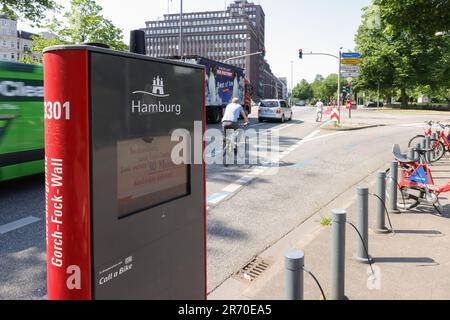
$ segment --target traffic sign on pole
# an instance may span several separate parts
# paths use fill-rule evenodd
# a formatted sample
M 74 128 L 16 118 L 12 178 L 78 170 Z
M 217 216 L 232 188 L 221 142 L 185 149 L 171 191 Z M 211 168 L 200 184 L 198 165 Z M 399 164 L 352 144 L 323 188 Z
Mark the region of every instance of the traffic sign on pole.
M 361 58 L 361 54 L 359 53 L 354 52 L 350 52 L 348 53 L 342 53 L 342 58 L 345 59 L 359 59 Z
M 341 61 L 343 65 L 359 65 L 361 63 L 361 59 L 359 58 L 343 58 Z
M 340 122 L 340 118 L 338 109 L 337 108 L 333 108 L 332 112 L 331 113 L 330 121 L 333 121 L 338 123 Z
M 359 72 L 361 68 L 360 67 L 359 65 L 342 65 L 341 70 L 344 72 Z
M 352 104 L 350 100 L 347 100 L 346 103 L 346 107 L 347 109 L 351 109 Z
M 360 72 L 343 72 L 341 73 L 342 77 L 347 78 L 353 78 L 358 77 L 360 76 Z

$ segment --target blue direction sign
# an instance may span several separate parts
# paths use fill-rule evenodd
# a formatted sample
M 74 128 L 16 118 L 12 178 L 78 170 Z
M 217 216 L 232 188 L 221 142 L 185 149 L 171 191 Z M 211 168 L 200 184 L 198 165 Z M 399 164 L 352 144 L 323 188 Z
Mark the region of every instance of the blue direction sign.
M 356 53 L 350 52 L 348 53 L 342 53 L 342 58 L 352 59 L 356 59 L 361 58 L 361 54 L 360 53 Z

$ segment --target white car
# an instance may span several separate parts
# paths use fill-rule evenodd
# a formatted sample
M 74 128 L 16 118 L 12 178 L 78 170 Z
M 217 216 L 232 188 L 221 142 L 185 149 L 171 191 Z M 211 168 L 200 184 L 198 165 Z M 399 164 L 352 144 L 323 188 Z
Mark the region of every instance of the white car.
M 288 121 L 292 120 L 293 114 L 292 108 L 288 104 L 285 100 L 262 100 L 259 105 L 258 117 L 258 121 L 261 122 L 265 120 L 276 120 L 282 122 Z

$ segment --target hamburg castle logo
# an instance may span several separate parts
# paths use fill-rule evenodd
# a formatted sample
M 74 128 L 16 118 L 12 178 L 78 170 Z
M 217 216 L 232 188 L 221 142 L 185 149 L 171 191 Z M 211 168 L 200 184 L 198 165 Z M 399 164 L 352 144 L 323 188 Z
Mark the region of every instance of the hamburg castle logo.
M 137 113 L 141 115 L 145 114 L 166 113 L 173 113 L 178 116 L 182 113 L 182 108 L 181 104 L 172 104 L 166 103 L 159 101 L 153 101 L 156 99 L 144 99 L 145 95 L 161 98 L 169 97 L 171 95 L 166 93 L 164 87 L 164 80 L 160 75 L 153 77 L 152 83 L 150 91 L 150 83 L 146 84 L 145 90 L 132 92 L 132 94 L 142 94 L 143 96 L 138 99 L 132 98 L 131 107 L 132 113 Z
M 157 76 L 156 78 L 153 78 L 153 88 L 152 93 L 156 95 L 160 95 L 160 96 L 164 95 L 164 82 L 162 77 Z
M 151 95 L 157 97 L 166 97 L 170 96 L 169 94 L 165 94 L 164 85 L 164 79 L 158 75 L 159 76 L 154 77 L 153 79 L 152 90 L 151 92 L 143 91 L 134 91 L 133 94 L 142 94 Z

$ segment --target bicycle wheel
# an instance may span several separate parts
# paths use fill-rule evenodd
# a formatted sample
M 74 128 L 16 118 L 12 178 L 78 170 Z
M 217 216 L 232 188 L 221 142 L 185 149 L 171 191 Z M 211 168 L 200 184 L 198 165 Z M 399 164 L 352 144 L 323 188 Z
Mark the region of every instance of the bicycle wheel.
M 395 189 L 397 194 L 397 208 L 401 211 L 407 211 L 417 207 L 420 203 L 420 199 L 426 194 L 422 191 L 409 188 L 404 188 L 400 189 L 397 181 Z M 386 169 L 386 199 L 388 203 L 389 201 L 392 187 L 391 182 L 393 179 L 390 172 L 390 169 Z M 398 175 L 401 175 L 400 171 Z
M 416 146 L 416 144 L 417 144 L 421 145 L 423 139 L 425 139 L 425 136 L 423 135 L 418 135 L 414 137 L 409 141 L 408 146 L 408 148 L 411 148 Z
M 433 139 L 431 141 L 431 148 L 432 150 L 430 154 L 431 154 L 431 159 L 430 159 L 432 163 L 440 160 L 444 155 L 446 151 L 444 145 L 441 141 Z
M 442 205 L 440 204 L 439 199 L 433 206 L 440 216 L 444 216 L 444 209 Z

